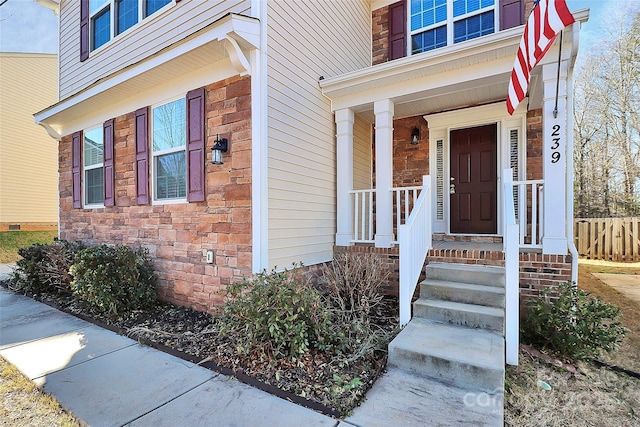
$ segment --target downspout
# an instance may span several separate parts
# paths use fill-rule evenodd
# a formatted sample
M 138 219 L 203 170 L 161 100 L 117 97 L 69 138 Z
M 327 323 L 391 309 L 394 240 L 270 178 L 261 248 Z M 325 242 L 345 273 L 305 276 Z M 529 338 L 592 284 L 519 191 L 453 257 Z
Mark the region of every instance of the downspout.
M 568 66 L 567 83 L 569 89 L 567 95 L 567 106 L 570 106 L 570 110 L 571 114 L 568 114 L 567 163 L 566 183 L 567 193 L 572 197 L 565 197 L 566 201 L 566 213 L 567 235 L 568 248 L 572 257 L 572 268 L 571 279 L 575 286 L 578 287 L 578 259 L 579 255 L 575 245 L 574 230 L 574 221 L 573 217 L 574 203 L 573 197 L 574 193 L 574 159 L 573 155 L 574 149 L 574 124 L 573 103 L 574 99 L 573 82 L 573 71 L 578 51 L 580 22 L 573 23 L 573 32 L 571 53 Z

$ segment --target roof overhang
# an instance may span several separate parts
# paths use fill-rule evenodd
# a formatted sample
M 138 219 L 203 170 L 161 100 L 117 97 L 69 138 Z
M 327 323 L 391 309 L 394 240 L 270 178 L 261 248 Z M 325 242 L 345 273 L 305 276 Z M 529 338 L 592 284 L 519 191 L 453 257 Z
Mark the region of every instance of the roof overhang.
M 55 15 L 59 15 L 60 1 L 61 0 L 33 0 L 33 2 L 49 9 L 52 10 Z
M 41 111 L 34 114 L 35 122 L 44 127 L 52 138 L 58 139 L 78 129 L 79 118 L 90 112 L 104 110 L 105 106 L 118 104 L 122 106 L 121 110 L 132 107 L 122 100 L 135 98 L 136 94 L 144 93 L 175 79 L 186 79 L 185 75 L 196 70 L 205 69 L 218 61 L 228 59 L 237 74 L 246 75 L 251 74 L 251 66 L 244 52 L 258 48 L 260 41 L 260 24 L 258 19 L 236 14 L 229 14 L 204 28 L 155 54 L 97 81 L 76 93 Z M 109 114 L 125 113 L 130 111 L 110 111 Z
M 332 102 L 333 111 L 348 108 L 373 123 L 373 105 L 376 100 L 389 99 L 395 103 L 395 118 L 407 117 L 502 101 L 506 100 L 508 84 L 523 30 L 521 26 L 443 48 L 383 63 L 345 74 L 319 80 L 321 90 Z M 563 41 L 563 59 L 569 60 L 572 68 L 577 54 L 577 43 L 580 24 L 588 19 L 588 9 L 574 13 L 576 24 L 565 29 Z M 541 102 L 540 66 L 532 74 L 529 90 L 531 102 Z M 556 41 L 554 46 L 543 59 L 543 63 L 557 61 L 558 49 Z

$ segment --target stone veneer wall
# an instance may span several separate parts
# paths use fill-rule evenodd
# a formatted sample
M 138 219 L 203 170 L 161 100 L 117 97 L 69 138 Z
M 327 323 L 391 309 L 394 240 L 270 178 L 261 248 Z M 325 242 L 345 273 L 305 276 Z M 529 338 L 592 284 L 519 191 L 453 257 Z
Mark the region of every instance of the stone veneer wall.
M 389 61 L 389 26 L 388 22 L 389 18 L 389 6 L 386 6 L 372 11 L 372 65 L 375 65 Z
M 207 163 L 206 168 L 207 197 L 205 202 L 156 205 L 136 205 L 134 112 L 115 118 L 115 206 L 93 209 L 74 209 L 72 203 L 71 135 L 64 136 L 59 144 L 60 238 L 68 240 L 79 240 L 91 244 L 122 244 L 134 247 L 143 246 L 149 249 L 159 280 L 159 298 L 203 311 L 212 311 L 215 305 L 222 303 L 222 295 L 218 292 L 230 283 L 250 275 L 252 263 L 251 204 L 251 88 L 249 77 L 234 77 L 206 86 Z M 229 137 L 229 151 L 224 154 L 224 165 L 211 165 L 210 150 L 217 133 Z M 205 257 L 206 250 L 215 250 L 215 264 L 207 264 Z

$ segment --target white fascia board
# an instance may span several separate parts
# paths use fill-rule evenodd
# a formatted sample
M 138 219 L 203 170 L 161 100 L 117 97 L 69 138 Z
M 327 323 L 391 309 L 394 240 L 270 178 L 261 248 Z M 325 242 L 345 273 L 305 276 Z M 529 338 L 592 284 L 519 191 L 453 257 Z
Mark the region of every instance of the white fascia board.
M 50 121 L 58 114 L 68 109 L 76 106 L 127 81 L 161 66 L 165 63 L 175 59 L 186 53 L 212 42 L 224 43 L 229 35 L 241 45 L 255 48 L 254 42 L 259 41 L 260 28 L 259 20 L 235 14 L 229 14 L 202 30 L 196 35 L 179 44 L 167 48 L 155 55 L 128 67 L 113 75 L 98 81 L 86 89 L 61 101 L 54 105 L 34 114 L 35 122 L 41 125 Z M 63 131 L 59 125 L 50 125 L 59 134 Z M 246 35 L 251 40 L 241 39 L 238 34 Z
M 426 75 L 410 79 L 399 79 L 394 83 L 371 88 L 350 94 L 333 98 L 332 103 L 333 110 L 363 106 L 367 106 L 380 99 L 392 99 L 405 101 L 409 98 L 419 99 L 442 94 L 451 91 L 464 90 L 468 82 L 474 82 L 474 86 L 482 86 L 482 80 L 486 78 L 488 83 L 492 81 L 492 77 L 506 75 L 511 72 L 513 65 L 513 58 L 502 58 L 498 60 L 473 65 L 473 72 L 470 77 L 469 68 L 460 68 L 455 70 Z

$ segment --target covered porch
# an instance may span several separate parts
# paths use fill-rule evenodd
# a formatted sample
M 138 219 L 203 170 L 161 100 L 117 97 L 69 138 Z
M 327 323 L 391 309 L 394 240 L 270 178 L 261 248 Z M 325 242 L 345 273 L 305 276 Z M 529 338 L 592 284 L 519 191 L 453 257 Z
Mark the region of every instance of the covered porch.
M 507 272 L 507 318 L 508 352 L 517 352 L 517 324 L 520 260 L 522 253 L 565 256 L 571 251 L 571 221 L 572 201 L 571 162 L 572 118 L 568 107 L 571 103 L 571 77 L 577 51 L 577 39 L 580 17 L 576 16 L 578 23 L 565 31 L 561 60 L 558 62 L 558 41 L 532 75 L 528 96 L 511 116 L 507 114 L 505 103 L 509 79 L 522 30 L 515 28 L 448 47 L 396 60 L 320 81 L 323 92 L 332 102 L 336 125 L 337 197 L 337 223 L 336 246 L 369 245 L 376 248 L 397 248 L 399 252 L 399 290 L 401 323 L 406 324 L 411 318 L 411 301 L 428 253 L 434 250 L 434 237 L 444 242 L 466 236 L 470 241 L 488 239 L 493 247 L 500 243 Z M 363 157 L 355 142 L 364 139 L 368 123 L 369 141 L 373 141 L 369 183 L 354 174 Z M 408 161 L 413 161 L 412 174 L 406 174 Z

